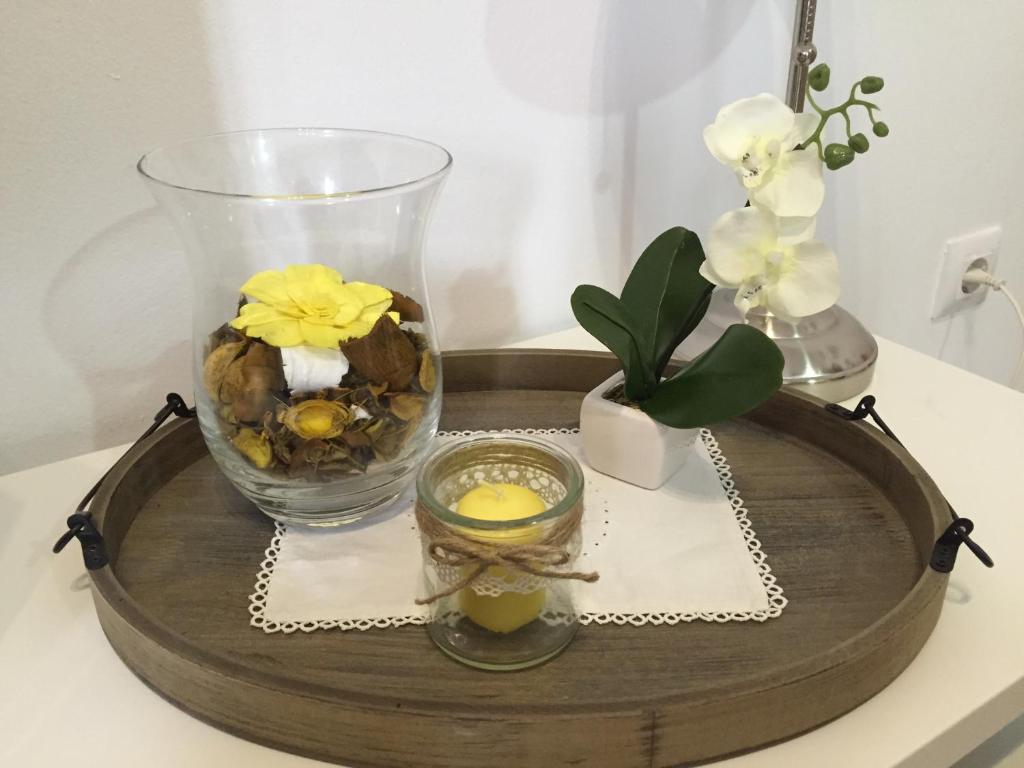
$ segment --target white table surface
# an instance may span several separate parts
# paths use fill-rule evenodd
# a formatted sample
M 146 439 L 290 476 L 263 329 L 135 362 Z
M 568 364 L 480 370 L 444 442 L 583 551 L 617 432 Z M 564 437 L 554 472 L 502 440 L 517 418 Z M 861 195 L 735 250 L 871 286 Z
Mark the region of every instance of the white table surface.
M 996 569 L 984 569 L 966 549 L 961 551 L 938 626 L 916 660 L 887 688 L 856 710 L 806 735 L 763 750 L 715 764 L 728 768 L 772 768 L 827 765 L 831 768 L 934 768 L 951 764 L 1024 712 L 1024 560 L 1018 555 L 1024 543 L 1024 439 L 1024 395 L 880 338 L 880 358 L 873 387 L 881 414 L 931 475 L 961 514 L 975 519 L 976 537 L 997 561 Z M 216 730 L 181 712 L 144 686 L 116 657 L 99 628 L 77 544 L 57 558 L 49 553 L 67 515 L 90 484 L 123 452 L 123 446 L 0 477 L 0 506 L 5 531 L 0 543 L 4 573 L 0 597 L 0 766 L 66 765 L 80 767 L 235 766 L 274 768 L 324 764 L 261 747 Z M 513 345 L 585 349 L 600 347 L 578 328 Z

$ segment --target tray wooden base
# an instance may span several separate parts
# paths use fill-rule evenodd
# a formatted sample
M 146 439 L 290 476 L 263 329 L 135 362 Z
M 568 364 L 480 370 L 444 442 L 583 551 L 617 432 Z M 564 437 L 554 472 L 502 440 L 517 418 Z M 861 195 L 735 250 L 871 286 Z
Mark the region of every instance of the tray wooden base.
M 276 748 L 354 766 L 665 766 L 714 758 L 796 735 L 852 709 L 885 686 L 908 665 L 930 634 L 941 608 L 947 578 L 925 567 L 933 543 L 947 523 L 945 506 L 933 483 L 907 453 L 868 425 L 840 421 L 806 395 L 783 392 L 748 417 L 714 427 L 772 568 L 791 602 L 781 618 L 767 622 L 633 627 L 585 626 L 567 650 L 549 664 L 523 672 L 493 675 L 463 667 L 435 650 L 421 627 L 355 632 L 324 631 L 268 635 L 248 625 L 247 603 L 273 524 L 239 495 L 213 465 L 194 422 L 176 422 L 134 449 L 112 472 L 92 506 L 113 565 L 93 573 L 95 603 L 103 629 L 123 661 L 153 688 L 185 710 L 229 732 Z M 576 426 L 581 397 L 615 369 L 611 357 L 593 353 L 515 350 L 445 354 L 444 430 Z

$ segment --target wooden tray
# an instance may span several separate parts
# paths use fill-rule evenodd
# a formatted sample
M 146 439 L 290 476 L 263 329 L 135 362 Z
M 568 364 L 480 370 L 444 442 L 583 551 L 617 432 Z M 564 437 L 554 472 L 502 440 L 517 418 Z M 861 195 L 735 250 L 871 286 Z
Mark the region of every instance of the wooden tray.
M 175 422 L 130 452 L 110 475 L 92 506 L 113 565 L 93 573 L 95 603 L 102 626 L 117 653 L 146 683 L 186 711 L 224 730 L 275 748 L 354 766 L 668 766 L 747 750 L 806 731 L 863 703 L 902 671 L 926 641 L 939 615 L 947 579 L 926 566 L 934 542 L 948 523 L 946 507 L 934 484 L 907 453 L 871 427 L 827 415 L 819 400 L 784 391 L 748 417 L 715 429 L 772 568 L 790 601 L 781 618 L 762 623 L 696 623 L 657 627 L 586 626 L 563 654 L 542 667 L 515 673 L 486 673 L 463 667 L 433 648 L 422 627 L 367 631 L 266 634 L 249 626 L 248 601 L 273 526 L 223 478 L 208 455 L 195 422 Z M 445 354 L 444 429 L 575 427 L 582 395 L 613 372 L 616 363 L 607 355 L 562 351 L 483 351 Z

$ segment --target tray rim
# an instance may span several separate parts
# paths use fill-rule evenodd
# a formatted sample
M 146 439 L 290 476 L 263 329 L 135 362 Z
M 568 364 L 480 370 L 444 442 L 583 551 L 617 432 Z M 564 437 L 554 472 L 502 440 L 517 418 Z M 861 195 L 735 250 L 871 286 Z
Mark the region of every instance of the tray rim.
M 603 703 L 532 705 L 527 713 L 564 718 L 597 713 L 612 717 L 636 712 L 637 708 L 690 706 L 741 698 L 810 678 L 846 660 L 867 656 L 886 645 L 885 641 L 926 610 L 944 590 L 949 577 L 928 567 L 925 559 L 922 573 L 904 597 L 876 622 L 829 649 L 791 664 L 754 673 L 731 683 L 713 683 L 691 692 L 619 699 Z M 132 628 L 187 663 L 197 662 L 219 674 L 234 677 L 248 684 L 307 698 L 392 712 L 394 697 L 309 683 L 249 667 L 220 654 L 205 650 L 146 613 L 117 579 L 112 566 L 91 573 L 95 596 Z M 853 430 L 904 465 L 932 508 L 933 542 L 941 533 L 945 500 L 929 476 L 904 448 L 888 440 L 880 431 L 861 422 L 836 421 L 836 429 Z M 112 469 L 93 502 L 94 515 L 101 532 L 113 494 L 128 473 L 153 446 L 183 430 L 199 429 L 192 420 L 179 420 L 166 426 L 128 452 Z M 615 359 L 608 353 L 573 350 L 528 349 L 477 350 L 444 352 L 445 365 L 459 361 L 480 362 L 498 357 L 513 360 L 527 356 L 550 358 L 551 362 L 569 355 L 605 364 Z M 502 718 L 509 709 L 499 704 L 460 705 L 456 702 L 421 701 L 403 700 L 403 712 Z M 822 410 L 825 401 L 795 390 L 783 389 L 773 399 L 788 399 L 801 406 Z M 551 389 L 587 391 L 565 385 Z M 508 386 L 503 378 L 501 389 L 523 388 Z

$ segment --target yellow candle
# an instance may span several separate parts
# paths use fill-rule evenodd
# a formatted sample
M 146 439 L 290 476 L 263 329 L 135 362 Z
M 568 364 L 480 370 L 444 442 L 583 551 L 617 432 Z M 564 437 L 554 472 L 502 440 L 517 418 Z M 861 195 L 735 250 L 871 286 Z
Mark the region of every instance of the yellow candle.
M 505 592 L 497 596 L 479 595 L 470 586 L 461 590 L 458 597 L 461 611 L 479 626 L 498 633 L 511 633 L 537 618 L 546 600 L 545 589 L 540 589 L 529 593 Z M 480 520 L 505 521 L 529 518 L 543 512 L 547 506 L 541 497 L 528 488 L 512 484 L 482 484 L 463 495 L 455 509 L 459 515 Z M 537 527 L 524 527 L 485 531 L 473 529 L 472 536 L 481 540 L 520 544 L 535 542 L 541 532 Z M 511 576 L 505 567 L 493 566 L 486 573 L 498 579 Z

